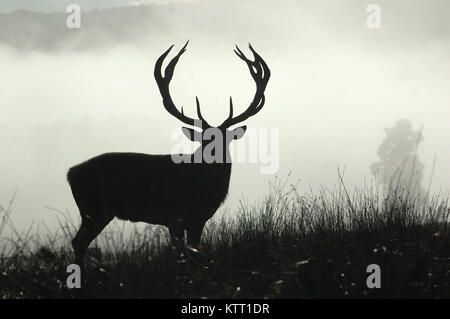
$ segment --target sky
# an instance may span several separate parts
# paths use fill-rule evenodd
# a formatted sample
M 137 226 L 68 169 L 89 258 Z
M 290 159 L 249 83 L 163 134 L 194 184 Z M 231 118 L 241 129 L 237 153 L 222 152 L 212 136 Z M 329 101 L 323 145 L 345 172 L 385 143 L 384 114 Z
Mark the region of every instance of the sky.
M 73 4 L 79 4 L 84 10 L 89 10 L 117 7 L 122 7 L 132 5 L 143 4 L 160 3 L 163 1 L 155 0 L 80 0 L 76 1 L 72 0 L 44 0 L 40 1 L 24 0 L 2 0 L 0 7 L 0 12 L 12 12 L 16 10 L 26 10 L 40 12 L 65 12 L 68 5 Z
M 430 179 L 433 157 L 438 156 L 431 189 L 447 193 L 450 189 L 450 132 L 448 123 L 450 118 L 450 2 L 443 0 L 433 1 L 433 5 L 423 0 L 378 1 L 381 11 L 381 29 L 368 29 L 366 22 L 370 1 L 348 0 L 339 1 L 247 0 L 147 1 L 143 7 L 129 1 L 8 1 L 0 2 L 0 203 L 6 205 L 15 191 L 13 221 L 22 228 L 35 219 L 56 226 L 53 208 L 64 211 L 77 218 L 78 212 L 65 177 L 68 168 L 98 154 L 111 151 L 129 151 L 156 154 L 169 154 L 174 146 L 173 134 L 180 131 L 181 123 L 165 112 L 153 75 L 154 61 L 173 43 L 177 50 L 189 39 L 188 50 L 179 61 L 171 86 L 172 97 L 179 107 L 183 106 L 186 114 L 195 116 L 195 95 L 201 100 L 203 115 L 214 124 L 220 124 L 228 114 L 228 99 L 232 95 L 236 111 L 243 111 L 253 97 L 255 87 L 246 65 L 232 53 L 236 43 L 250 57 L 247 43 L 251 43 L 269 65 L 272 75 L 266 90 L 266 104 L 260 112 L 245 123 L 250 128 L 278 129 L 279 133 L 279 169 L 276 175 L 262 175 L 259 164 L 239 163 L 233 166 L 229 197 L 220 211 L 236 207 L 241 199 L 256 202 L 267 193 L 270 183 L 277 179 L 299 182 L 298 191 L 307 192 L 324 186 L 332 189 L 338 182 L 337 169 L 345 167 L 344 179 L 349 189 L 370 183 L 370 165 L 377 160 L 376 152 L 384 137 L 384 128 L 393 126 L 397 120 L 405 118 L 411 121 L 414 129 L 423 127 L 424 142 L 420 145 L 418 156 L 425 166 L 425 180 Z M 82 7 L 81 29 L 67 29 L 65 5 L 77 2 Z

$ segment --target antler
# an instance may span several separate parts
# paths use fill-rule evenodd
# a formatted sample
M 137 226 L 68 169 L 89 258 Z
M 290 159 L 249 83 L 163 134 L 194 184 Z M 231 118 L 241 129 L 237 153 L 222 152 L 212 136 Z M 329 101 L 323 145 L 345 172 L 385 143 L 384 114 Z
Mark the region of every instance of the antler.
M 183 107 L 181 107 L 181 113 L 174 104 L 174 103 L 170 95 L 169 89 L 169 85 L 173 75 L 175 67 L 180 57 L 186 50 L 189 40 L 186 43 L 176 56 L 171 60 L 165 69 L 163 78 L 161 71 L 164 60 L 171 50 L 174 45 L 173 45 L 160 56 L 156 62 L 154 71 L 154 75 L 159 88 L 161 94 L 163 98 L 163 104 L 166 110 L 172 115 L 187 125 L 196 126 L 201 128 L 210 127 L 210 126 L 203 117 L 200 110 L 200 104 L 198 99 L 196 96 L 197 114 L 199 119 L 195 119 L 185 116 L 183 111 Z
M 221 127 L 229 127 L 245 120 L 259 112 L 262 108 L 264 106 L 265 100 L 264 92 L 267 84 L 270 77 L 270 71 L 266 63 L 261 57 L 253 48 L 249 43 L 249 47 L 253 54 L 255 60 L 253 61 L 249 60 L 242 52 L 237 46 L 234 51 L 238 57 L 244 61 L 247 65 L 250 71 L 251 75 L 254 80 L 256 84 L 256 92 L 253 100 L 247 109 L 241 114 L 233 118 L 233 104 L 231 96 L 230 99 L 230 110 L 228 118 L 221 124 Z

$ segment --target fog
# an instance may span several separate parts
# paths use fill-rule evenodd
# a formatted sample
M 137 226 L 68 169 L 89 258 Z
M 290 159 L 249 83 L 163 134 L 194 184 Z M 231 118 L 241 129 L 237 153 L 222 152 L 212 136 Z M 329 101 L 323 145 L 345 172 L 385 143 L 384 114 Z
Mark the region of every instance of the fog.
M 171 86 L 172 97 L 179 108 L 183 106 L 186 114 L 195 116 L 195 95 L 199 97 L 204 117 L 212 124 L 220 124 L 228 114 L 228 98 L 233 96 L 236 113 L 244 110 L 253 97 L 255 86 L 246 66 L 232 51 L 236 43 L 250 57 L 247 42 L 251 43 L 269 65 L 272 75 L 266 90 L 266 103 L 262 111 L 244 123 L 253 128 L 279 128 L 280 144 L 278 179 L 285 179 L 290 171 L 292 183 L 300 179 L 299 191 L 304 192 L 324 186 L 331 188 L 337 183 L 337 167 L 345 167 L 345 183 L 349 189 L 371 182 L 370 166 L 376 159 L 377 149 L 384 137 L 384 128 L 403 118 L 410 120 L 415 129 L 423 127 L 424 142 L 419 146 L 418 155 L 425 166 L 424 178 L 427 185 L 435 153 L 438 157 L 431 190 L 447 193 L 450 189 L 450 132 L 448 123 L 450 118 L 450 27 L 450 3 L 435 0 L 432 7 L 425 1 L 377 1 L 382 10 L 382 28 L 370 30 L 366 25 L 368 2 L 355 1 L 229 1 L 200 0 L 192 2 L 157 3 L 146 6 L 83 11 L 81 29 L 68 29 L 65 24 L 68 13 L 50 13 L 19 11 L 11 13 L 10 1 L 0 6 L 0 35 L 0 202 L 4 206 L 17 188 L 12 220 L 22 229 L 34 219 L 55 226 L 55 212 L 48 207 L 70 212 L 76 218 L 78 212 L 65 177 L 68 168 L 93 156 L 110 151 L 128 151 L 158 154 L 170 153 L 174 145 L 171 135 L 183 125 L 165 111 L 153 75 L 154 62 L 170 45 L 175 44 L 174 54 L 189 39 L 188 51 L 180 58 Z M 252 202 L 264 196 L 276 175 L 262 175 L 258 164 L 234 164 L 229 196 L 223 207 L 233 209 L 242 198 Z M 51 1 L 42 11 L 53 11 Z

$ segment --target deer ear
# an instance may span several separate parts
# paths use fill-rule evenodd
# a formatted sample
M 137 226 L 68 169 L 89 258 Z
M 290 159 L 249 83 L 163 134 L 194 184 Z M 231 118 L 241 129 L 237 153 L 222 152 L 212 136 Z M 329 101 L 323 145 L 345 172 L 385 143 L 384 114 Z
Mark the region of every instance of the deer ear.
M 239 127 L 234 129 L 233 131 L 233 135 L 234 139 L 237 139 L 235 140 L 242 138 L 246 131 L 247 127 L 246 125 Z
M 182 127 L 182 131 L 185 136 L 190 140 L 194 142 L 199 140 L 198 139 L 199 135 L 201 136 L 200 132 L 198 132 L 193 129 L 185 127 Z

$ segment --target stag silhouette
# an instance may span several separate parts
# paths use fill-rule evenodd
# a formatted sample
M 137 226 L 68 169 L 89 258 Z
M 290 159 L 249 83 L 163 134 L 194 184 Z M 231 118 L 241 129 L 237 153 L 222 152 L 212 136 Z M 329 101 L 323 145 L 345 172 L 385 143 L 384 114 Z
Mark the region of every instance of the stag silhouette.
M 89 245 L 95 238 L 114 217 L 124 220 L 163 225 L 168 227 L 172 241 L 179 242 L 187 232 L 187 244 L 195 247 L 199 245 L 203 228 L 207 220 L 211 218 L 227 196 L 231 171 L 229 145 L 231 140 L 241 138 L 246 130 L 246 126 L 230 129 L 230 127 L 247 119 L 260 111 L 265 103 L 264 92 L 270 76 L 270 69 L 250 44 L 249 47 L 254 56 L 254 61 L 249 60 L 237 46 L 234 51 L 241 60 L 245 61 L 256 84 L 256 92 L 253 100 L 245 111 L 233 118 L 233 103 L 230 96 L 230 109 L 228 118 L 218 127 L 211 127 L 201 114 L 199 101 L 196 97 L 198 119 L 188 117 L 176 107 L 170 95 L 169 86 L 176 65 L 180 57 L 186 50 L 188 41 L 179 52 L 166 66 L 164 77 L 161 73 L 163 61 L 172 49 L 173 45 L 159 57 L 155 64 L 154 75 L 163 99 L 163 105 L 169 113 L 187 125 L 199 128 L 202 132 L 186 127 L 182 128 L 184 135 L 193 141 L 199 141 L 202 145 L 192 154 L 188 154 L 191 160 L 177 163 L 173 159 L 172 155 L 154 155 L 134 153 L 108 153 L 97 156 L 69 169 L 67 178 L 82 219 L 81 226 L 72 241 L 77 265 L 83 265 L 86 251 Z M 194 161 L 202 157 L 204 151 L 214 140 L 214 134 L 206 134 L 211 129 L 218 131 L 226 138 L 221 139 L 223 149 L 216 153 L 213 161 Z

